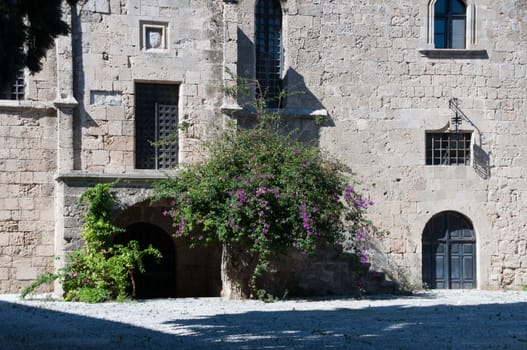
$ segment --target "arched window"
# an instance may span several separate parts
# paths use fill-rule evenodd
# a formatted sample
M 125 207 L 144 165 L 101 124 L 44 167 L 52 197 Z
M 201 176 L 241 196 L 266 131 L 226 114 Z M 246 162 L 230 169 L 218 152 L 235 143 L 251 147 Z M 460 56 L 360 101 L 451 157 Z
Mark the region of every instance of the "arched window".
M 265 97 L 267 102 L 267 106 L 273 108 L 279 107 L 279 95 L 282 83 L 281 78 L 282 67 L 283 61 L 282 56 L 282 13 L 279 0 L 258 0 L 255 11 L 255 39 L 256 61 L 256 78 L 259 84 L 259 89 L 258 94 Z
M 434 7 L 434 44 L 435 48 L 440 48 L 463 49 L 466 47 L 466 35 L 467 25 L 466 6 L 464 2 L 460 0 L 436 0 Z

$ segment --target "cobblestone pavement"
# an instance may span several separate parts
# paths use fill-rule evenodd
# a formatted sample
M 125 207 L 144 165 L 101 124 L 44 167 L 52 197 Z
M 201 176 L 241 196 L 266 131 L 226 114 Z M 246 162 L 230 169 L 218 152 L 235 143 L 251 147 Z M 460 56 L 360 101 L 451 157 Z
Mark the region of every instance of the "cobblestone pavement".
M 354 299 L 292 300 L 269 303 L 254 301 L 227 301 L 216 298 L 168 299 L 98 304 L 94 305 L 41 300 L 20 300 L 15 295 L 0 295 L 0 350 L 45 349 L 247 349 L 523 349 L 527 349 L 527 292 L 455 291 L 438 291 L 418 292 L 410 296 L 383 296 L 359 300 Z

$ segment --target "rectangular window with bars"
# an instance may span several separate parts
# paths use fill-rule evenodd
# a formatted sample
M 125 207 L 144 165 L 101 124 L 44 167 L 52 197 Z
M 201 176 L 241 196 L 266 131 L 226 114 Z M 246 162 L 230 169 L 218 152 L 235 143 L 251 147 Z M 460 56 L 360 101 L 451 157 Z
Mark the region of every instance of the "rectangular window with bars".
M 178 152 L 179 150 L 177 137 L 178 133 L 178 98 L 179 86 L 171 84 L 158 84 L 136 83 L 135 88 L 135 123 L 136 137 L 135 142 L 136 152 L 136 169 L 168 169 L 177 165 L 178 161 Z
M 457 132 L 455 133 L 426 133 L 426 165 L 470 165 L 471 149 L 471 132 Z
M 0 89 L 0 99 L 11 100 L 25 100 L 25 80 L 24 71 L 25 70 L 21 69 L 12 83 L 7 85 L 7 87 Z

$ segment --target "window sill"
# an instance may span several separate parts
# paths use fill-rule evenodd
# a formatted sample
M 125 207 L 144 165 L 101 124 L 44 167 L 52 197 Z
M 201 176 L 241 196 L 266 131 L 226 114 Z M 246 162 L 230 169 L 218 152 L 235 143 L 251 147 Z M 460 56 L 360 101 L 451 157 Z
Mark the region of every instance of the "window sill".
M 313 118 L 313 119 L 321 117 L 327 117 L 330 115 L 326 109 L 317 109 L 285 108 L 282 109 L 270 109 L 269 111 L 272 113 L 278 113 L 282 115 L 287 117 L 300 118 Z
M 55 180 L 63 182 L 80 181 L 112 181 L 119 180 L 127 182 L 151 182 L 167 178 L 167 177 L 176 172 L 175 170 L 154 170 L 146 169 L 144 170 L 138 169 L 132 172 L 115 174 L 107 173 L 97 173 L 81 171 L 74 171 L 66 173 L 60 173 L 55 176 Z
M 43 101 L 21 100 L 0 100 L 0 109 L 11 109 L 17 110 L 28 109 L 32 109 L 47 110 L 56 108 L 53 101 Z
M 323 108 L 319 109 L 299 108 L 284 108 L 270 108 L 265 111 L 274 114 L 278 114 L 285 117 L 290 118 L 308 119 L 327 118 L 329 115 L 328 110 Z M 223 105 L 221 108 L 224 113 L 229 114 L 233 114 L 238 113 L 239 115 L 250 116 L 255 114 L 256 110 L 253 108 L 249 108 L 245 109 L 236 104 L 230 105 Z
M 488 59 L 489 57 L 486 49 L 420 49 L 419 52 L 424 56 L 430 58 L 460 59 Z

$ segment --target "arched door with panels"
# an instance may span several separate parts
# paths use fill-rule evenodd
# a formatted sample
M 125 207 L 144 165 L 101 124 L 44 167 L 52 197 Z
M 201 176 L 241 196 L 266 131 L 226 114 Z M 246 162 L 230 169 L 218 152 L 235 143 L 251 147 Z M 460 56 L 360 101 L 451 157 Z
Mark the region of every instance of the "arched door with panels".
M 423 233 L 422 242 L 423 246 L 422 261 L 422 279 L 424 284 L 431 288 L 444 289 L 469 289 L 477 287 L 476 276 L 476 239 L 472 223 L 464 215 L 451 211 L 436 214 L 426 225 Z

